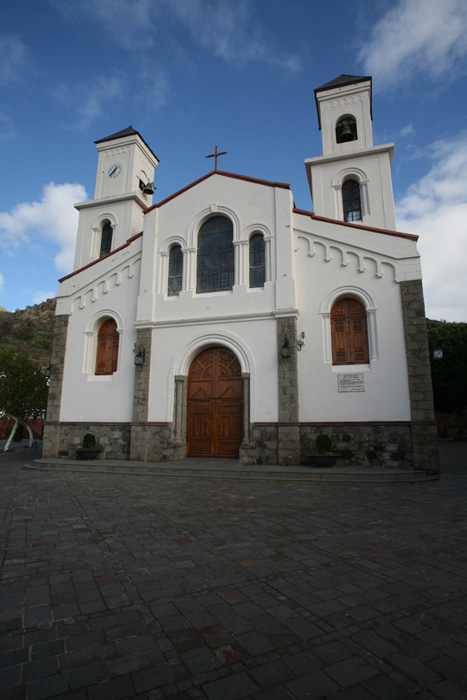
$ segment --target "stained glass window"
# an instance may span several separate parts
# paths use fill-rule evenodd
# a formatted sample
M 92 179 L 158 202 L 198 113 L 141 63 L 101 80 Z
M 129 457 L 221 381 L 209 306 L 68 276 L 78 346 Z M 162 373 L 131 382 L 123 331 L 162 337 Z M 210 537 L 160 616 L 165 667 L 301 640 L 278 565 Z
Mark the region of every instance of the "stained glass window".
M 234 262 L 233 229 L 232 223 L 228 218 L 221 216 L 214 216 L 206 221 L 200 229 L 198 238 L 197 275 L 197 293 L 219 292 L 232 289 L 234 280 Z
M 249 284 L 250 288 L 264 287 L 265 277 L 265 244 L 263 235 L 259 233 L 254 235 L 250 238 L 249 245 Z
M 176 245 L 171 248 L 169 255 L 168 286 L 168 296 L 177 296 L 180 292 L 182 288 L 183 262 L 183 254 L 180 245 Z

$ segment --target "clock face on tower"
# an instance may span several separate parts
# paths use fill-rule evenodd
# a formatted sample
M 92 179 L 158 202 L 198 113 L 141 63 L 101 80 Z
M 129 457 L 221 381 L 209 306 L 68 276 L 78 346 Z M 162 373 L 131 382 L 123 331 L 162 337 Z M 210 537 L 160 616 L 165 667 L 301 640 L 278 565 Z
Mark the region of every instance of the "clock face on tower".
M 121 170 L 121 166 L 118 164 L 114 164 L 109 167 L 108 173 L 108 177 L 115 178 L 120 174 Z

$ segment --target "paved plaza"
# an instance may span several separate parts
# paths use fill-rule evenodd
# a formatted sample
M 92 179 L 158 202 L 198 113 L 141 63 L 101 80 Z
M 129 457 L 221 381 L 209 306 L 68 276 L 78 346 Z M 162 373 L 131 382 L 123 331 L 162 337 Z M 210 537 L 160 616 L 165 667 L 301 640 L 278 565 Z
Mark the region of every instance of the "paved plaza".
M 287 700 L 307 698 L 342 700 L 397 700 L 401 698 L 456 700 L 467 699 L 467 471 L 464 444 L 443 456 L 447 469 L 439 481 L 393 484 L 286 482 L 184 477 L 90 474 L 26 470 L 22 464 L 40 456 L 38 449 L 20 449 L 1 455 L 2 572 L 0 598 L 0 699 L 37 700 L 48 698 L 107 700 L 176 698 Z

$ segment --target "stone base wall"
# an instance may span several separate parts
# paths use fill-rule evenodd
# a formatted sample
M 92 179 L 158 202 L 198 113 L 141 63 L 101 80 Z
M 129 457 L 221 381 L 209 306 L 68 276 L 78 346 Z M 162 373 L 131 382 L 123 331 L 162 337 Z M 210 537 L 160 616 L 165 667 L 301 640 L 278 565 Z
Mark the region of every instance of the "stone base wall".
M 131 440 L 130 459 L 135 461 L 164 462 L 176 461 L 186 456 L 186 447 L 176 443 L 173 439 L 172 425 L 168 423 L 151 423 L 147 424 L 133 424 L 131 428 Z
M 439 460 L 436 423 L 400 423 L 337 423 L 251 424 L 250 429 L 250 440 L 240 447 L 240 463 L 247 464 L 292 466 L 307 463 L 307 456 L 315 450 L 315 441 L 318 435 L 327 434 L 332 438 L 334 452 L 340 455 L 336 465 L 370 467 L 375 466 L 439 470 Z M 174 441 L 172 423 L 136 424 L 85 423 L 46 423 L 43 457 L 54 457 L 61 456 L 73 458 L 86 432 L 92 433 L 103 448 L 99 459 L 128 459 L 136 461 L 161 462 L 178 461 L 186 456 L 186 443 Z
M 74 458 L 76 454 L 76 449 L 81 446 L 83 438 L 87 433 L 93 434 L 102 450 L 99 455 L 99 459 L 130 459 L 130 424 L 112 423 L 102 423 L 92 422 L 88 423 L 68 422 L 56 423 L 46 422 L 44 430 L 43 457 L 61 457 Z
M 242 449 L 239 460 L 244 464 L 289 465 L 307 464 L 307 454 L 315 451 L 315 441 L 318 435 L 326 434 L 331 437 L 333 444 L 333 451 L 341 455 L 335 466 L 356 466 L 369 467 L 373 466 L 398 467 L 439 470 L 439 458 L 435 423 L 416 424 L 412 423 L 383 423 L 379 424 L 363 423 L 320 423 L 316 424 L 304 423 L 287 426 L 276 424 L 258 424 L 251 425 L 250 436 L 250 444 Z M 293 442 L 294 436 L 298 443 L 294 447 Z

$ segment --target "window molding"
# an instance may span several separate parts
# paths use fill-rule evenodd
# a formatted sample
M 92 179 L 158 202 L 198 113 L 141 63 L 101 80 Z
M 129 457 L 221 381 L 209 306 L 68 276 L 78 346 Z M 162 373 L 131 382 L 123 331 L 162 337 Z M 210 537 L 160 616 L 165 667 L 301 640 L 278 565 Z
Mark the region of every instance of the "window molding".
M 122 347 L 121 337 L 124 329 L 122 320 L 119 314 L 112 310 L 108 309 L 104 309 L 92 317 L 88 323 L 84 332 L 84 347 L 82 372 L 88 375 L 88 379 L 98 379 L 107 377 L 111 378 L 120 368 Z M 110 375 L 96 375 L 95 371 L 96 367 L 98 334 L 100 328 L 104 322 L 111 319 L 116 322 L 116 329 L 119 335 L 117 366 L 116 372 Z
M 370 215 L 370 211 L 368 185 L 370 181 L 366 173 L 361 169 L 354 167 L 350 167 L 342 170 L 332 179 L 331 186 L 334 190 L 334 196 L 336 219 L 340 220 L 344 220 L 344 214 L 342 190 L 344 183 L 349 180 L 356 180 L 360 187 L 360 197 L 362 221 L 364 221 L 366 217 Z
M 257 224 L 259 223 L 248 226 L 242 233 L 242 240 L 247 244 L 242 251 L 241 278 L 240 283 L 246 285 L 249 289 L 249 242 L 252 236 L 259 233 L 263 235 L 265 247 L 265 284 L 272 281 L 272 243 L 273 237 L 269 229 L 263 224 Z
M 238 257 L 238 248 L 235 243 L 240 241 L 241 221 L 239 214 L 234 209 L 221 205 L 216 202 L 212 202 L 209 206 L 200 211 L 191 221 L 187 229 L 185 247 L 182 246 L 185 258 L 184 261 L 184 281 L 183 290 L 190 291 L 193 295 L 197 295 L 197 267 L 198 235 L 201 228 L 208 219 L 214 216 L 224 216 L 232 221 L 233 228 L 233 233 L 234 255 Z M 234 275 L 234 284 L 236 284 L 238 267 L 237 258 L 235 258 Z
M 181 246 L 183 257 L 182 292 L 187 288 L 186 278 L 187 276 L 187 266 L 188 252 L 185 239 L 180 236 L 172 236 L 163 242 L 159 250 L 159 260 L 158 283 L 158 293 L 164 295 L 168 299 L 168 288 L 169 262 L 170 250 L 176 246 Z
M 183 288 L 183 277 L 184 261 L 183 248 L 179 243 L 175 243 L 170 248 L 168 255 L 168 273 L 167 296 L 172 297 L 178 297 Z
M 116 217 L 112 214 L 108 213 L 104 213 L 95 220 L 92 226 L 91 246 L 90 257 L 94 260 L 101 258 L 100 254 L 102 234 L 102 230 L 107 221 L 109 222 L 112 228 L 112 235 L 111 250 L 116 247 L 116 239 L 118 223 Z

